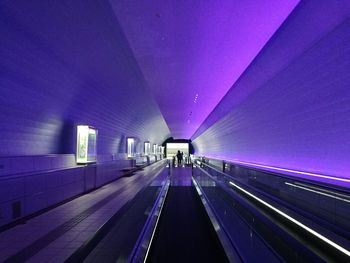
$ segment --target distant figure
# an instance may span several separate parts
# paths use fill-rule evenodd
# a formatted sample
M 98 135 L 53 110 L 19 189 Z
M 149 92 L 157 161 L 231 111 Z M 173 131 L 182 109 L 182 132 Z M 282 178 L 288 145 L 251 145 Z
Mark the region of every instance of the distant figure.
M 178 149 L 177 155 L 176 153 L 176 156 L 178 160 L 178 166 L 180 166 L 182 162 L 182 155 Z
M 184 154 L 185 153 L 181 152 L 181 162 L 184 161 L 185 161 L 184 158 Z

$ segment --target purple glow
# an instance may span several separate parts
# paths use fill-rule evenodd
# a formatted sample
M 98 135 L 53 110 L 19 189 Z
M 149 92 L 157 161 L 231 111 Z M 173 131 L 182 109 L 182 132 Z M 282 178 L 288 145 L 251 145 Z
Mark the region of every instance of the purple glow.
M 350 1 L 322 1 L 309 1 L 301 2 L 245 72 L 204 123 L 192 139 L 197 154 L 225 160 L 238 160 L 245 163 L 256 164 L 267 167 L 275 167 L 290 171 L 300 171 L 294 175 L 310 179 L 349 187 L 349 182 L 312 175 L 322 175 L 349 180 L 350 159 L 350 74 L 350 19 Z
M 303 53 L 314 45 L 349 16 L 350 2 L 346 1 L 335 2 L 331 0 L 322 0 L 318 1 L 303 1 L 298 5 L 278 32 L 269 42 L 254 60 L 254 62 L 250 65 L 211 113 L 191 138 L 193 140 L 234 108 L 238 106 L 259 88 L 275 78 L 281 72 L 287 69 L 290 64 L 299 58 Z M 297 81 L 299 77 L 297 75 L 292 77 Z
M 350 1 L 317 0 L 303 1 L 291 0 L 251 1 L 247 0 L 229 1 L 160 1 L 116 1 L 71 1 L 67 3 L 36 1 L 1 1 L 0 16 L 0 35 L 4 36 L 0 42 L 0 120 L 2 124 L 0 131 L 0 155 L 31 155 L 75 152 L 75 125 L 92 125 L 99 129 L 98 154 L 104 156 L 125 153 L 126 137 L 133 136 L 139 152 L 143 151 L 143 141 L 159 144 L 170 135 L 183 138 L 191 137 L 198 154 L 287 169 L 347 178 L 350 167 L 350 48 Z
M 190 138 L 204 120 L 235 82 L 297 4 L 300 0 L 248 1 L 244 0 L 234 1 L 151 1 L 110 1 L 123 28 L 132 49 L 151 90 L 155 97 L 172 134 L 176 138 Z

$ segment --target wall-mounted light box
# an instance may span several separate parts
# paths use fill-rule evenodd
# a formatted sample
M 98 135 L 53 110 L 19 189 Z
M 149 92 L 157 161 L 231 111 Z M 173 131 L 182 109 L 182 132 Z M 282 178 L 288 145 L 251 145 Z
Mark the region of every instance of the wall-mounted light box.
M 145 142 L 144 145 L 144 154 L 147 155 L 151 154 L 151 143 L 149 142 Z
M 92 163 L 96 162 L 97 158 L 97 150 L 96 146 L 97 142 L 97 138 L 98 130 L 92 127 L 84 125 L 81 125 L 77 126 L 77 141 L 76 160 L 77 164 L 81 164 Z
M 127 138 L 127 157 L 130 158 L 135 156 L 135 139 L 133 138 Z
M 157 154 L 158 146 L 157 144 L 153 144 L 153 154 Z

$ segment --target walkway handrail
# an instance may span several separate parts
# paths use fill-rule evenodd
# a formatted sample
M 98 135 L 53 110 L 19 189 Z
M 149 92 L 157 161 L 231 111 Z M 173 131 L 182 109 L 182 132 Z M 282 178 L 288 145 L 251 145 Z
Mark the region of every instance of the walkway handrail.
M 345 248 L 321 234 L 311 227 L 308 226 L 289 215 L 282 211 L 282 210 L 275 207 L 269 203 L 253 193 L 251 193 L 249 188 L 244 184 L 238 182 L 228 175 L 206 164 L 200 162 L 201 166 L 203 164 L 228 178 L 229 178 L 229 185 L 227 185 L 213 177 L 210 173 L 199 167 L 199 169 L 203 172 L 222 187 L 226 191 L 228 191 L 228 188 L 234 189 L 235 191 L 244 196 L 248 199 L 262 206 L 267 210 L 274 214 L 279 218 L 290 224 L 294 225 L 296 229 L 305 233 L 318 243 L 325 245 L 336 255 L 340 258 L 350 258 L 350 251 L 346 248 Z
M 146 262 L 152 242 L 161 214 L 170 185 L 170 180 L 168 175 L 164 184 L 161 189 L 159 194 L 150 213 L 138 239 L 129 257 L 128 262 Z

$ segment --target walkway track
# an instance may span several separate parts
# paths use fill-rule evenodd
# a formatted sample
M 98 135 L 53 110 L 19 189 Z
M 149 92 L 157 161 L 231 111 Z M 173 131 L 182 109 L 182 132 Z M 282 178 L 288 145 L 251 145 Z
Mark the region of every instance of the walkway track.
M 66 207 L 69 207 L 70 203 L 75 203 L 86 196 L 91 196 L 94 200 L 94 194 L 97 199 L 99 197 L 95 195 L 98 192 L 104 191 L 107 188 L 113 187 L 114 188 L 111 194 L 109 194 L 96 202 L 96 201 L 90 206 L 64 222 L 55 227 L 43 235 L 26 246 L 18 250 L 16 253 L 4 260 L 4 262 L 23 262 L 28 260 L 40 252 L 43 251 L 58 239 L 68 233 L 73 229 L 76 228 L 87 219 L 104 208 L 107 204 L 116 202 L 120 203 L 124 203 L 131 199 L 141 189 L 143 185 L 148 184 L 163 167 L 163 164 L 158 163 L 151 166 L 147 167 L 142 171 L 140 171 L 131 177 L 127 178 L 122 178 L 108 185 L 65 204 Z M 62 251 L 66 246 L 68 244 L 62 244 Z M 50 211 L 50 218 L 52 218 L 52 214 L 54 211 Z M 29 228 L 32 222 L 28 221 L 28 226 Z M 116 209 L 120 208 L 120 204 L 116 206 Z M 38 217 L 44 217 L 47 215 L 44 214 Z M 5 258 L 0 257 L 1 261 Z M 83 228 L 81 232 L 84 232 Z M 90 232 L 93 229 L 89 229 Z

